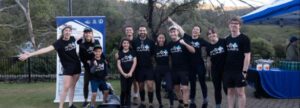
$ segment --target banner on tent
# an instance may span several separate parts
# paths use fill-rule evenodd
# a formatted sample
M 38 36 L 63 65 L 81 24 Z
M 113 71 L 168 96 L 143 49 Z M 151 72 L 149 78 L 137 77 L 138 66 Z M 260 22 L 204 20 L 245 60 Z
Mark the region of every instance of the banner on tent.
M 94 38 L 98 40 L 103 48 L 103 51 L 105 51 L 105 42 L 104 44 L 105 36 L 105 16 L 71 16 L 69 17 L 56 17 L 57 31 L 57 39 L 62 35 L 61 32 L 62 29 L 67 26 L 71 26 L 72 28 L 72 36 L 82 36 L 84 28 L 89 27 L 93 29 L 93 32 Z M 57 71 L 56 78 L 56 93 L 54 102 L 59 102 L 60 98 L 60 94 L 63 89 L 63 83 L 62 66 L 60 62 L 58 55 L 57 58 L 57 62 L 56 73 Z M 84 84 L 83 72 L 82 72 L 76 86 L 75 91 L 74 98 L 74 102 L 82 102 L 84 101 L 83 92 L 83 82 Z M 102 101 L 102 95 L 99 91 L 100 96 L 97 96 L 97 101 Z M 89 101 L 91 96 L 91 92 L 89 92 Z M 68 102 L 68 96 L 65 101 Z M 77 44 L 77 53 L 78 51 L 78 46 Z M 83 67 L 82 66 L 82 71 L 84 71 Z

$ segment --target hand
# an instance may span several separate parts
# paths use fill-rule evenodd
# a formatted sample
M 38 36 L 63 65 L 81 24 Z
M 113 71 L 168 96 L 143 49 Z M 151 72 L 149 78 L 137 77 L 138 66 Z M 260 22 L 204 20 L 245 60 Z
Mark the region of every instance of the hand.
M 19 60 L 24 61 L 30 57 L 30 53 L 26 52 L 23 54 L 19 55 Z
M 94 60 L 94 65 L 97 66 L 98 65 L 96 60 Z
M 89 64 L 91 64 L 91 61 L 89 60 L 86 62 Z
M 187 43 L 182 39 L 179 40 L 180 44 L 185 45 Z
M 132 73 L 128 73 L 128 77 L 132 77 Z

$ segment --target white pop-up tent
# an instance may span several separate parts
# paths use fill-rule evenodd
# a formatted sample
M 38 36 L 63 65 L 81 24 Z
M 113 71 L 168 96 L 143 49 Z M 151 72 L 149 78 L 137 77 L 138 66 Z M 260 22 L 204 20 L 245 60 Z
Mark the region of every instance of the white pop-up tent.
M 300 26 L 300 0 L 278 0 L 268 5 L 263 6 L 243 16 L 242 17 L 244 23 L 247 24 L 274 24 L 282 26 L 286 25 L 299 26 Z

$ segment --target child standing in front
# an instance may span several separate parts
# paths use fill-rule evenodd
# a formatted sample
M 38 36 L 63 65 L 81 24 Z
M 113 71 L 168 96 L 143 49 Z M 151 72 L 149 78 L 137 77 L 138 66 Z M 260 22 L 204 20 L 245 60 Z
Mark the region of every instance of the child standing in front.
M 130 40 L 125 38 L 125 39 L 122 40 L 120 46 L 118 53 L 117 55 L 116 53 L 117 62 L 117 66 L 119 71 L 121 75 L 121 97 L 120 95 L 121 101 L 121 108 L 130 108 L 131 101 L 130 103 L 131 95 L 131 87 L 133 80 L 132 76 L 136 66 L 137 62 L 136 56 L 132 49 L 131 50 Z
M 97 94 L 97 90 L 98 88 L 102 90 L 103 90 L 103 102 L 106 103 L 108 102 L 108 97 L 109 93 L 107 84 L 106 83 L 105 79 L 107 75 L 106 67 L 107 63 L 106 63 L 104 58 L 101 58 L 102 52 L 102 47 L 100 46 L 95 46 L 94 49 L 94 57 L 91 61 L 90 66 L 91 78 L 90 83 L 91 81 L 92 95 L 92 100 L 91 107 L 89 108 L 95 108 L 96 98 Z

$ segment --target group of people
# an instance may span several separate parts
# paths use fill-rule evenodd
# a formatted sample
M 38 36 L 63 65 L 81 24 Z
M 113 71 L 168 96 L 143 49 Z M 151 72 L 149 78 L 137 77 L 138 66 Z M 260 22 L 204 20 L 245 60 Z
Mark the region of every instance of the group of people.
M 164 33 L 157 34 L 156 39 L 150 39 L 147 31 L 147 27 L 142 25 L 138 27 L 138 35 L 134 38 L 134 28 L 131 26 L 125 26 L 125 36 L 120 42 L 118 51 L 115 55 L 117 62 L 117 67 L 120 74 L 121 91 L 120 98 L 120 103 L 122 108 L 131 108 L 131 90 L 133 85 L 134 90 L 133 101 L 134 105 L 138 105 L 142 108 L 146 107 L 153 108 L 154 92 L 155 92 L 159 107 L 163 107 L 161 96 L 161 83 L 163 79 L 166 83 L 166 89 L 168 94 L 169 106 L 173 107 L 175 97 L 178 101 L 178 106 L 186 108 L 190 106 L 196 108 L 195 98 L 197 77 L 199 81 L 202 93 L 202 108 L 206 108 L 208 105 L 207 86 L 205 80 L 206 72 L 206 68 L 210 68 L 212 72 L 212 77 L 215 93 L 216 108 L 220 108 L 222 99 L 222 85 L 227 96 L 228 108 L 233 108 L 235 103 L 235 98 L 237 95 L 239 108 L 245 108 L 246 104 L 246 98 L 245 91 L 247 71 L 250 63 L 250 40 L 246 35 L 240 32 L 242 22 L 239 17 L 233 17 L 229 22 L 230 35 L 223 39 L 219 38 L 215 27 L 209 27 L 207 34 L 209 42 L 200 37 L 201 32 L 201 27 L 197 25 L 193 27 L 191 36 L 189 35 L 174 21 L 170 18 L 167 20 L 172 24 L 167 31 L 171 41 L 167 42 L 167 35 Z M 84 95 L 85 99 L 84 106 L 88 105 L 87 99 L 88 95 L 88 84 L 91 83 L 93 95 L 92 96 L 91 108 L 94 108 L 97 89 L 102 90 L 104 94 L 103 99 L 107 103 L 108 89 L 105 80 L 107 73 L 107 61 L 102 53 L 102 48 L 99 43 L 93 39 L 93 33 L 91 27 L 84 30 L 83 38 L 77 40 L 71 34 L 72 27 L 65 27 L 62 31 L 62 36 L 53 44 L 47 47 L 34 52 L 21 54 L 19 60 L 25 60 L 30 57 L 56 50 L 63 67 L 64 87 L 61 93 L 59 108 L 63 108 L 64 101 L 69 92 L 69 108 L 76 108 L 73 104 L 74 88 L 79 77 L 80 69 L 80 61 L 82 62 L 85 70 L 84 77 Z M 206 67 L 202 55 L 203 50 L 209 56 L 207 60 L 211 67 Z M 79 47 L 79 57 L 76 53 L 76 40 Z M 148 106 L 145 101 L 146 89 L 148 98 Z M 140 103 L 138 103 L 138 96 L 140 99 Z

